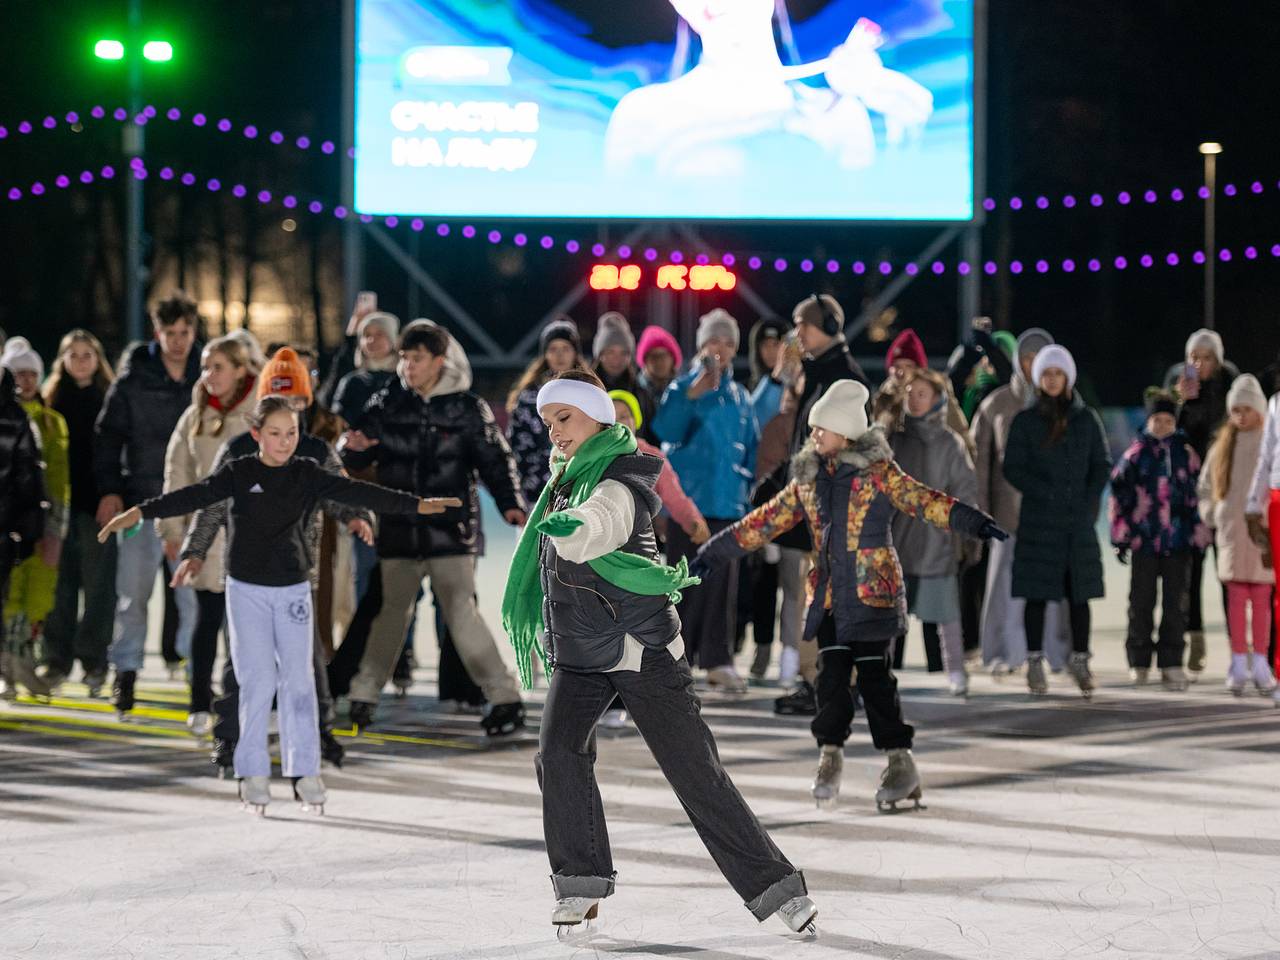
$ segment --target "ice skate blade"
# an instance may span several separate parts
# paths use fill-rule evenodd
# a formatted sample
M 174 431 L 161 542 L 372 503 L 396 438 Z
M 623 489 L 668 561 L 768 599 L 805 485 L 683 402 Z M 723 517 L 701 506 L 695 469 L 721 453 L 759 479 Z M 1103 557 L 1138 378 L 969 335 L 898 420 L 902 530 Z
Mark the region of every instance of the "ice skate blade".
M 814 797 L 814 799 L 817 809 L 830 811 L 838 808 L 838 796 L 830 797 Z
M 877 812 L 886 815 L 894 815 L 903 813 L 927 810 L 928 808 L 921 801 L 923 792 L 917 791 L 907 797 L 899 800 L 877 800 Z M 912 806 L 899 808 L 898 804 L 909 802 L 913 802 Z
M 301 812 L 308 814 L 312 814 L 316 816 L 324 816 L 325 803 L 315 804 L 310 804 L 303 802 L 299 804 Z

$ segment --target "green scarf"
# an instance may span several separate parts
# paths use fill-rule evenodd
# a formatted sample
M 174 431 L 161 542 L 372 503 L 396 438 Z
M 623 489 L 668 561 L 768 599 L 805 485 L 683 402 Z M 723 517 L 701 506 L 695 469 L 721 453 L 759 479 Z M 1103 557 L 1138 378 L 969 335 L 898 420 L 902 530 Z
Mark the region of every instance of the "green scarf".
M 543 534 L 554 537 L 568 536 L 582 521 L 563 512 L 546 514 L 554 488 L 570 482 L 569 508 L 579 507 L 591 495 L 606 469 L 619 456 L 634 454 L 638 447 L 634 436 L 625 426 L 616 424 L 585 441 L 569 461 L 553 455 L 551 480 L 545 485 L 520 536 L 510 567 L 501 609 L 502 623 L 516 654 L 516 662 L 524 689 L 532 686 L 530 651 L 536 651 L 548 675 L 552 672 L 539 638 L 543 629 L 543 593 L 539 569 L 539 537 Z M 683 559 L 673 568 L 630 553 L 617 550 L 587 563 L 605 581 L 630 592 L 647 596 L 666 595 L 673 603 L 680 602 L 680 591 L 701 581 L 689 576 L 687 561 Z

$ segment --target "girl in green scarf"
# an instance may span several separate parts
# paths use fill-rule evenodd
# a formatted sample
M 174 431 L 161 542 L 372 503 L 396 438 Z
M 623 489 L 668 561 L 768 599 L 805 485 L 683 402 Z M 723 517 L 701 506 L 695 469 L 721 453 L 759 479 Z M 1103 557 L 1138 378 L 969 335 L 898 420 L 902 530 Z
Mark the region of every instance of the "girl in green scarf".
M 811 929 L 816 912 L 801 875 L 775 846 L 722 767 L 712 735 L 702 719 L 674 605 L 682 589 L 696 583 L 683 562 L 674 568 L 661 563 L 651 523 L 660 506 L 654 488 L 662 460 L 638 453 L 633 433 L 615 423 L 613 404 L 595 375 L 571 371 L 548 382 L 539 392 L 537 406 L 553 445 L 551 479 L 533 510 L 514 555 L 502 607 L 503 622 L 525 672 L 531 649 L 541 653 L 551 678 L 542 718 L 537 769 L 543 796 L 544 831 L 557 903 L 551 918 L 562 934 L 597 915 L 599 901 L 614 892 L 615 877 L 601 797 L 594 775 L 595 725 L 615 696 L 620 697 L 712 855 L 749 910 L 761 921 L 776 913 L 795 932 Z

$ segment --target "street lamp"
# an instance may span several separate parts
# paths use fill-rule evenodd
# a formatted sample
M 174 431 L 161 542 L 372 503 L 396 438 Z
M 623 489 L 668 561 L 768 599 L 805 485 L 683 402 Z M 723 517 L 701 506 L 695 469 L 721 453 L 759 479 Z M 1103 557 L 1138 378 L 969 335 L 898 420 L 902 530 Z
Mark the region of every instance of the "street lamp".
M 126 178 L 127 195 L 124 286 L 125 290 L 125 334 L 129 341 L 140 340 L 145 336 L 143 291 L 144 203 L 142 180 L 132 168 L 133 158 L 143 158 L 145 147 L 144 127 L 135 120 L 143 109 L 142 84 L 142 62 L 165 63 L 172 61 L 174 53 L 172 44 L 168 40 L 154 39 L 142 42 L 142 0 L 129 0 L 126 39 L 106 38 L 96 40 L 93 54 L 99 59 L 110 61 L 127 61 L 129 116 L 123 127 L 123 152 L 128 162 L 129 174 Z
M 1216 190 L 1216 158 L 1223 150 L 1222 144 L 1215 142 L 1204 142 L 1199 145 L 1199 152 L 1204 156 L 1204 182 L 1206 189 L 1205 246 L 1204 326 L 1211 330 L 1215 328 L 1215 263 L 1216 259 L 1215 238 Z

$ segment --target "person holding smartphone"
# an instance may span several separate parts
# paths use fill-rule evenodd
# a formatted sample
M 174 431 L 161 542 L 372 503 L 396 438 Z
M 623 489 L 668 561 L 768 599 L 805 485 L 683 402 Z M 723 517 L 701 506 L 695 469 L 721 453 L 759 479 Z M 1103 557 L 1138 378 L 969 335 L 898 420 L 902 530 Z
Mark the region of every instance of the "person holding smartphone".
M 705 519 L 712 535 L 731 524 L 749 509 L 749 495 L 753 480 L 759 429 L 750 397 L 744 387 L 733 379 L 732 366 L 741 341 L 738 320 L 720 307 L 701 317 L 695 341 L 699 352 L 691 370 L 668 385 L 653 428 L 684 488 Z M 736 632 L 737 562 L 718 567 L 701 585 L 686 590 L 678 610 L 689 647 L 690 661 L 706 670 L 711 688 L 733 694 L 746 693 L 746 684 L 733 665 L 732 643 Z M 668 530 L 667 557 L 670 563 L 695 554 L 698 547 L 676 524 Z

